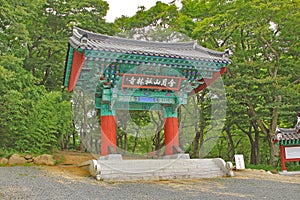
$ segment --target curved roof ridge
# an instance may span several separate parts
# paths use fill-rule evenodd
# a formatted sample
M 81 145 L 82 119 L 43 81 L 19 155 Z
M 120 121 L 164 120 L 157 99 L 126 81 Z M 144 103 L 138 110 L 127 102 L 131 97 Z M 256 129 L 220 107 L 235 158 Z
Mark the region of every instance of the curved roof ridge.
M 73 35 L 70 37 L 69 42 L 73 47 L 78 48 L 96 50 L 115 51 L 119 51 L 136 54 L 142 54 L 147 55 L 151 54 L 168 57 L 178 57 L 186 59 L 204 60 L 208 60 L 214 62 L 218 62 L 231 63 L 231 60 L 228 58 L 226 53 L 209 49 L 197 44 L 197 41 L 185 42 L 168 42 L 146 41 L 123 38 L 114 36 L 110 36 L 96 33 L 89 31 L 77 27 L 73 27 Z
M 192 49 L 194 45 L 195 41 L 185 42 L 167 42 L 149 41 L 137 40 L 119 37 L 117 36 L 110 36 L 92 32 L 76 27 L 74 27 L 73 32 L 73 34 L 78 34 L 82 35 L 87 34 L 87 38 L 90 39 L 104 41 L 111 43 L 115 43 L 117 42 L 127 44 L 132 44 L 140 46 L 144 46 L 145 44 L 149 46 L 155 46 L 160 45 L 158 46 L 162 48 L 165 47 L 172 47 L 172 48 L 176 47 L 180 49 L 182 48 L 187 49 Z
M 206 48 L 200 45 L 198 45 L 197 41 L 195 47 L 198 51 L 199 50 L 205 52 L 206 52 L 216 55 L 220 56 L 224 55 L 224 52 L 222 52 Z

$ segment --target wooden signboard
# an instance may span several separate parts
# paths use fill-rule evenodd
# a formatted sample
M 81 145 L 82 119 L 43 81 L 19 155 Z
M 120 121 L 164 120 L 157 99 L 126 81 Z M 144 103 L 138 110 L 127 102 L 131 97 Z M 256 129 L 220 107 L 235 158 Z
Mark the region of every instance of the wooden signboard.
M 300 146 L 295 146 L 293 147 L 285 147 L 285 155 L 286 159 L 299 159 L 300 157 Z
M 244 170 L 245 169 L 245 165 L 244 158 L 242 154 L 238 154 L 233 157 L 235 157 L 236 169 L 239 170 Z
M 151 75 L 133 74 L 123 74 L 122 83 L 122 88 L 142 88 L 147 89 L 168 90 L 173 90 L 177 91 L 180 89 L 181 81 L 186 78 L 178 77 L 158 76 Z
M 285 163 L 287 162 L 291 162 L 300 161 L 300 146 L 298 145 L 292 146 L 288 146 L 280 145 L 280 150 L 281 160 L 282 170 L 285 171 L 287 170 L 286 167 Z

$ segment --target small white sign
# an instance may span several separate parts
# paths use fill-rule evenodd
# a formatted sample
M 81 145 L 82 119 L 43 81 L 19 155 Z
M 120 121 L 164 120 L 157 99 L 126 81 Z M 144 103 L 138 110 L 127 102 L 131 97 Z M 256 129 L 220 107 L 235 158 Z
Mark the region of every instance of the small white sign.
M 300 147 L 285 147 L 286 160 L 287 159 L 295 159 L 300 158 Z
M 238 154 L 233 157 L 235 157 L 236 169 L 239 170 L 244 170 L 245 168 L 244 158 L 242 154 Z

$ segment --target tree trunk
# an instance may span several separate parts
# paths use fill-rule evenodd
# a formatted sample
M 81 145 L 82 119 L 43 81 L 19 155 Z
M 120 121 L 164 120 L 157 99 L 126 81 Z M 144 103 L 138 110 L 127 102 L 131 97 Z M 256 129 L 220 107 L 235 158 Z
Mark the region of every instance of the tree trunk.
M 238 126 L 238 128 L 248 136 L 250 144 L 251 149 L 250 150 L 250 164 L 255 164 L 255 165 L 259 163 L 259 132 L 258 127 L 255 122 L 256 121 L 252 120 L 249 126 L 248 131 L 244 130 L 242 127 Z M 253 140 L 252 132 L 252 128 L 254 128 L 254 132 L 255 136 Z
M 157 151 L 161 149 L 161 139 L 162 141 L 161 137 L 161 133 L 160 135 L 161 131 L 156 130 L 156 133 L 154 139 L 154 144 L 155 148 L 154 146 L 155 151 Z
M 194 158 L 198 158 L 200 157 L 199 152 L 199 143 L 201 134 L 200 131 L 196 131 L 196 134 L 194 140 L 192 144 L 193 144 L 192 148 L 191 157 Z
M 279 156 L 279 147 L 275 144 L 274 143 L 272 138 L 275 136 L 276 129 L 278 120 L 278 116 L 277 107 L 273 107 L 275 108 L 272 108 L 272 115 L 271 122 L 269 130 L 268 137 L 270 145 L 270 164 L 274 166 L 278 166 Z M 281 97 L 280 96 L 276 96 L 278 97 L 275 97 L 275 101 L 281 101 Z
M 227 160 L 232 161 L 233 161 L 235 152 L 235 149 L 233 140 L 232 135 L 230 131 L 230 127 L 231 126 L 227 125 L 225 130 L 228 137 L 228 141 L 227 154 Z
M 260 133 L 257 125 L 253 120 L 253 125 L 255 134 L 254 141 L 255 157 L 255 164 L 259 164 L 260 162 L 260 145 L 259 147 L 260 140 Z
M 127 151 L 128 149 L 128 144 L 127 133 L 125 133 L 124 138 L 124 150 Z
M 181 107 L 179 108 L 178 117 L 179 125 L 178 129 L 179 141 L 179 146 L 183 151 L 184 149 L 184 144 L 183 140 L 184 136 L 183 133 L 184 121 L 182 116 Z
M 137 130 L 136 128 L 136 134 L 134 142 L 133 151 L 132 151 L 134 154 L 137 146 L 139 133 L 140 128 L 139 126 Z
M 83 112 L 83 117 L 81 125 L 82 129 L 80 136 L 80 149 L 81 151 L 86 150 L 87 150 L 87 144 L 88 146 L 87 137 L 87 126 L 88 128 L 87 122 L 88 124 L 87 119 L 87 110 L 85 102 L 85 98 L 83 92 L 81 91 L 80 93 L 82 106 Z
M 252 134 L 252 130 L 253 124 L 251 121 L 251 126 L 250 124 L 248 132 L 242 131 L 245 132 L 249 139 L 250 144 L 251 148 L 250 159 L 250 164 L 255 164 L 255 165 L 257 164 L 256 157 L 256 152 L 255 141 L 253 139 Z
M 273 142 L 272 139 L 275 135 L 276 126 L 277 126 L 278 115 L 277 108 L 276 106 L 271 109 L 271 120 L 268 128 L 266 126 L 262 119 L 260 118 L 259 117 L 256 112 L 253 105 L 248 98 L 245 98 L 248 106 L 249 106 L 249 112 L 250 116 L 255 117 L 256 117 L 255 122 L 260 129 L 267 137 L 268 141 L 270 145 L 270 164 L 277 167 L 278 161 L 279 150 Z M 276 96 L 274 100 L 276 102 L 282 101 L 280 96 Z
M 204 131 L 205 127 L 204 106 L 204 99 L 206 92 L 207 91 L 202 91 L 201 93 L 197 94 L 194 100 L 196 100 L 197 101 L 193 101 L 195 113 L 193 113 L 197 115 L 197 118 L 200 114 L 200 119 L 195 121 L 194 127 L 195 131 L 195 135 L 192 148 L 191 157 L 196 158 L 204 157 Z
M 153 121 L 156 126 L 154 138 L 152 140 L 154 145 L 154 149 L 155 151 L 159 151 L 162 147 L 163 143 L 162 142 L 164 138 L 162 137 L 161 133 L 162 129 L 163 131 L 164 121 L 160 112 L 157 112 L 158 116 L 158 120 L 155 120 L 154 115 L 153 117 L 153 112 L 150 112 L 150 116 L 152 121 Z
M 73 144 L 73 148 L 77 147 L 76 146 L 76 137 L 77 131 L 76 133 L 75 122 L 73 118 L 73 124 L 72 131 L 73 129 L 72 134 Z
M 95 141 L 94 146 L 95 144 L 95 152 L 96 154 L 100 153 L 99 148 L 99 139 L 96 138 Z
M 205 154 L 204 143 L 204 127 L 202 128 L 200 132 L 201 132 L 200 137 L 200 149 L 199 158 L 204 158 Z
M 272 139 L 269 139 L 270 142 L 271 140 L 270 145 L 270 164 L 274 166 L 278 166 L 279 156 L 279 146 L 277 146 L 274 142 L 273 144 Z

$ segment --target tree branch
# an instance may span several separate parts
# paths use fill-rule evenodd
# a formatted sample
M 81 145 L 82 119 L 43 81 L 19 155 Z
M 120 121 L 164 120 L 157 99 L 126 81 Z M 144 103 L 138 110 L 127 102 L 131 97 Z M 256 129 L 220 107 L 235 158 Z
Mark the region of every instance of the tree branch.
M 279 63 L 280 59 L 280 55 L 278 53 L 266 39 L 261 35 L 260 37 L 263 42 L 268 46 L 275 56 L 276 58 L 276 62 Z M 278 67 L 276 64 L 275 67 L 273 74 L 269 68 L 269 72 L 272 74 L 270 74 L 274 79 L 277 75 L 278 71 Z
M 256 123 L 257 121 L 257 124 L 260 128 L 262 132 L 268 136 L 269 136 L 269 132 L 268 128 L 264 125 L 263 121 L 259 118 L 255 110 L 253 105 L 250 100 L 246 97 L 244 97 L 249 108 L 249 113 L 253 118 L 254 116 Z

